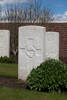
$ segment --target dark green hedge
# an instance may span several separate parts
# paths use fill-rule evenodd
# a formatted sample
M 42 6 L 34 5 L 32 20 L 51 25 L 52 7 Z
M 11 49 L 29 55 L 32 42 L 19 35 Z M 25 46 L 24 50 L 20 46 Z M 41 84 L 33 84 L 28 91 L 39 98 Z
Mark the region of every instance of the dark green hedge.
M 45 91 L 49 92 L 53 91 L 57 91 L 62 90 L 60 91 L 67 89 L 67 65 L 64 64 L 60 61 L 53 59 L 49 59 L 47 60 L 41 64 L 40 63 L 40 67 L 39 65 L 36 69 L 33 69 L 27 79 L 28 84 L 28 88 L 34 90 L 41 91 Z
M 16 63 L 14 59 L 13 58 L 5 57 L 7 56 L 3 57 L 0 57 L 0 63 L 5 63 L 9 64 Z

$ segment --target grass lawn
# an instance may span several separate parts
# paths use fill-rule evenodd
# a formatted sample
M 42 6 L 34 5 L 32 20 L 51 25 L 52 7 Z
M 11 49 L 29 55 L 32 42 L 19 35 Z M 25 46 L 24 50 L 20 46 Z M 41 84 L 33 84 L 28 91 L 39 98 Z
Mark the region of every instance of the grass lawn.
M 9 88 L 2 86 L 0 86 L 0 100 L 67 100 L 67 94 L 54 94 L 56 95 L 47 93 L 42 92 L 38 92 L 27 90 L 20 88 Z M 15 64 L 0 64 L 0 76 L 16 77 L 17 77 L 17 71 L 18 67 L 17 69 L 18 66 Z
M 0 76 L 15 77 L 18 77 L 18 65 L 16 64 L 0 64 Z
M 61 94 L 54 94 L 56 95 L 52 94 L 44 93 L 40 92 L 42 93 L 39 92 L 31 91 L 23 89 L 19 89 L 11 88 L 1 87 L 0 85 L 0 100 L 67 100 L 67 95 Z

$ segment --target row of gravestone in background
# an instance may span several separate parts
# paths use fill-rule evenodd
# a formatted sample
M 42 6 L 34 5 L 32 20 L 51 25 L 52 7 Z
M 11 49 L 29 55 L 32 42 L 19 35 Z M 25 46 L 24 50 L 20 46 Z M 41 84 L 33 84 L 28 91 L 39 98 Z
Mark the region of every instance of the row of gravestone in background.
M 27 25 L 29 26 L 19 27 L 18 38 L 18 44 L 19 42 L 18 47 L 18 79 L 26 80 L 32 69 L 35 68 L 41 64 L 39 63 L 41 63 L 47 59 L 48 58 L 60 59 L 59 58 L 59 32 L 46 32 L 46 28 L 41 26 L 31 25 Z M 3 56 L 8 56 L 9 58 L 10 42 L 10 31 L 8 30 L 0 30 L 0 57 Z
M 47 31 L 52 31 L 59 32 L 60 33 L 59 38 L 60 42 L 59 45 L 60 43 L 59 48 L 59 55 L 60 59 L 64 62 L 67 62 L 67 23 L 35 23 L 37 24 L 31 23 L 0 23 L 0 29 L 6 30 L 10 30 L 10 56 L 12 57 L 19 58 L 17 56 L 15 57 L 12 52 L 11 49 L 11 40 L 13 39 L 14 40 L 15 33 L 19 34 L 18 33 L 18 28 L 21 26 L 30 25 L 34 25 L 45 26 Z
M 0 58 L 2 55 L 2 57 L 6 56 L 9 57 L 10 44 L 10 32 L 7 30 L 0 30 Z

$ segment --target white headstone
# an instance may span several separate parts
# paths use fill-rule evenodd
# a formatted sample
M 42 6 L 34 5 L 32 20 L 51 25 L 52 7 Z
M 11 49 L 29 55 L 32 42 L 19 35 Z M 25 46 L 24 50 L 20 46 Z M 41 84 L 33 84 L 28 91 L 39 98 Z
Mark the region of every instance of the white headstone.
M 0 58 L 2 55 L 2 57 L 6 56 L 9 57 L 9 51 L 10 39 L 10 32 L 7 30 L 0 30 Z
M 23 26 L 25 27 L 20 27 L 19 30 L 19 53 L 18 64 L 19 62 L 18 67 L 19 65 L 18 70 L 18 79 L 25 80 L 26 80 L 26 79 L 30 73 L 30 71 L 34 68 L 35 68 L 41 64 L 39 63 L 41 63 L 47 59 L 48 57 L 56 59 L 59 59 L 59 33 L 57 32 L 46 32 L 46 31 L 45 27 L 37 26 Z
M 59 33 L 57 32 L 46 32 L 45 39 L 45 55 L 46 59 L 49 58 L 59 59 Z
M 20 27 L 19 30 L 19 61 L 18 74 L 18 78 L 23 80 L 27 80 L 26 79 L 29 74 L 31 70 L 39 65 L 41 64 L 39 63 L 41 63 L 45 60 L 44 56 L 45 58 L 44 53 L 45 55 L 44 51 L 45 52 L 44 48 L 44 44 L 45 32 L 45 28 L 40 26 L 23 26 L 25 27 Z

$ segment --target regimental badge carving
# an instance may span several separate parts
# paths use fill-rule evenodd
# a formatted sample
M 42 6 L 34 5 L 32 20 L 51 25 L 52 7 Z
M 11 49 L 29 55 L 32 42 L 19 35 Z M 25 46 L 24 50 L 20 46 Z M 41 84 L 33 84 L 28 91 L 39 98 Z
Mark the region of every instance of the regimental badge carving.
M 26 54 L 29 58 L 33 58 L 31 57 L 35 56 L 35 52 L 36 52 L 35 48 L 33 46 L 29 46 L 26 50 Z
M 25 54 L 28 58 L 32 58 L 37 55 L 40 54 L 41 49 L 39 40 L 36 38 L 27 38 L 26 42 L 24 43 L 26 43 L 25 46 L 26 47 L 21 48 L 23 53 L 24 51 L 25 53 Z

